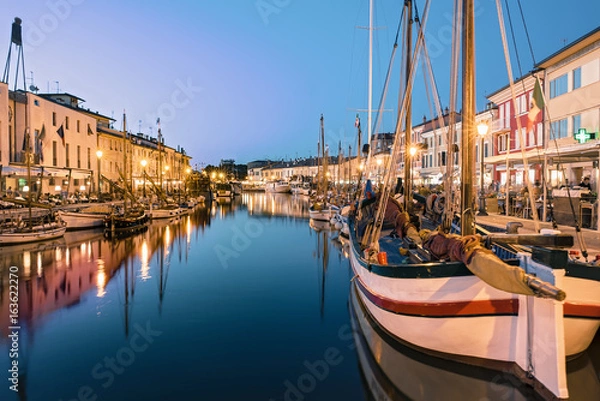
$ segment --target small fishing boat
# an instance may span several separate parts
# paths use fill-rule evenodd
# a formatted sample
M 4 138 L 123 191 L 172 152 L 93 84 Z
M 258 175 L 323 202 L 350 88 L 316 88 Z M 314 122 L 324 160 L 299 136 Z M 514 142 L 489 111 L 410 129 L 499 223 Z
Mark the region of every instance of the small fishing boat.
M 32 226 L 30 227 L 22 225 L 18 225 L 13 227 L 4 227 L 0 232 L 0 245 L 12 245 L 33 242 L 55 239 L 64 236 L 66 229 L 66 224 L 61 221 L 55 221 Z
M 291 185 L 288 182 L 279 180 L 280 181 L 267 182 L 265 185 L 265 191 L 267 192 L 278 193 L 291 193 L 292 189 Z
M 234 196 L 234 193 L 232 185 L 228 183 L 218 183 L 215 185 L 215 189 L 214 193 L 217 198 L 221 198 L 228 197 L 230 198 Z
M 97 206 L 92 206 L 87 208 L 74 210 L 60 210 L 57 212 L 61 219 L 67 223 L 67 230 L 74 230 L 94 228 L 104 226 L 104 221 L 111 212 L 111 208 L 104 205 L 99 205 Z
M 123 112 L 123 165 L 125 170 L 122 175 L 125 186 L 122 190 L 125 195 L 123 207 L 114 207 L 112 211 L 104 220 L 104 235 L 108 238 L 117 238 L 140 232 L 146 230 L 150 219 L 150 217 L 142 207 L 135 207 L 134 203 L 136 199 L 128 185 L 127 160 L 128 148 L 132 145 L 127 139 L 126 120 L 126 116 Z M 128 199 L 132 204 L 128 208 Z M 160 137 L 160 127 L 159 129 L 159 139 Z

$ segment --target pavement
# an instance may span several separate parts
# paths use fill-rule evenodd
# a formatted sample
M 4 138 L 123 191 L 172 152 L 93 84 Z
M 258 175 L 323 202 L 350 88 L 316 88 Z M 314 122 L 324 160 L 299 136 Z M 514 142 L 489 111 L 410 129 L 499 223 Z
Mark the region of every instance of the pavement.
M 581 228 L 580 231 L 581 235 L 576 235 L 576 228 L 571 226 L 563 225 L 558 225 L 558 230 L 563 233 L 573 235 L 575 243 L 573 250 L 578 250 L 581 255 L 583 250 L 587 250 L 588 254 L 588 261 L 595 261 L 596 255 L 600 255 L 600 233 L 597 229 Z M 520 218 L 513 216 L 508 216 L 495 213 L 491 213 L 487 216 L 481 216 L 475 215 L 476 223 L 501 228 L 506 228 L 507 223 L 512 222 L 520 222 L 524 226 L 518 229 L 520 233 L 536 233 L 534 220 Z M 545 228 L 552 229 L 552 222 L 539 222 L 540 229 Z

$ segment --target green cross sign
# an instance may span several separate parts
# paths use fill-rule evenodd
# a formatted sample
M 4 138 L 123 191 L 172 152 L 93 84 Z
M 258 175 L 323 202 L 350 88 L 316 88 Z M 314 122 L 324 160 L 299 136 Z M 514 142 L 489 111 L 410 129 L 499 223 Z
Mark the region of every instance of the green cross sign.
M 579 141 L 579 143 L 584 143 L 588 141 L 588 140 L 592 138 L 592 135 L 588 133 L 587 132 L 585 128 L 580 128 L 576 134 L 575 135 L 575 139 Z

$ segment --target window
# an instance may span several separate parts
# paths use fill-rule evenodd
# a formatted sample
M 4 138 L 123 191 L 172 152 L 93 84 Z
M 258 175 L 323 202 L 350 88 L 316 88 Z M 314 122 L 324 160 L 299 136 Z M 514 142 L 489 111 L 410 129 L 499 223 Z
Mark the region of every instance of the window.
M 34 101 L 34 104 L 35 106 L 39 106 L 39 102 L 36 98 Z
M 65 129 L 67 129 L 68 131 L 69 127 L 69 118 L 67 115 L 65 118 Z
M 551 99 L 561 95 L 567 92 L 568 90 L 568 85 L 567 74 L 565 74 L 551 81 L 550 82 L 550 97 Z
M 487 145 L 490 145 L 486 142 L 485 144 L 484 142 L 484 158 L 490 157 L 489 156 L 489 146 Z
M 79 134 L 80 130 L 80 120 L 77 120 L 76 123 L 76 130 Z
M 441 154 L 441 164 L 442 166 L 446 166 L 446 151 L 442 151 Z
M 581 127 L 581 115 L 580 114 L 572 116 L 572 132 L 576 134 Z
M 572 91 L 581 87 L 581 67 L 574 69 L 572 73 Z
M 77 168 L 81 168 L 80 152 L 80 148 L 81 148 L 79 144 L 77 147 Z
M 537 142 L 539 145 L 543 144 L 543 132 L 542 123 L 538 123 L 536 127 L 537 137 Z
M 56 118 L 56 114 L 54 111 L 52 114 L 52 125 L 55 126 L 57 125 Z
M 70 147 L 69 143 L 66 143 L 65 147 L 66 157 L 65 165 L 66 167 L 70 167 L 70 155 L 69 157 L 70 151 Z
M 551 126 L 550 139 L 558 139 L 567 137 L 568 135 L 567 119 L 564 119 L 560 120 L 551 122 Z
M 533 128 L 528 134 L 527 145 L 530 146 L 534 146 L 535 144 L 535 133 Z
M 87 169 L 91 169 L 91 148 L 88 147 L 87 150 Z
M 52 144 L 52 165 L 56 167 L 58 165 L 57 160 L 57 141 L 53 141 Z

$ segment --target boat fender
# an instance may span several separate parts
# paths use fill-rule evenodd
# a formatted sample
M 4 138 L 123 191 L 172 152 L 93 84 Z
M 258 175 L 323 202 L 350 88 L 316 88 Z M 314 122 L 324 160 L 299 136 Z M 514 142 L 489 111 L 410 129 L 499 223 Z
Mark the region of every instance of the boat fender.
M 387 257 L 387 253 L 385 252 L 379 252 L 377 255 L 377 260 L 380 265 L 386 265 L 388 264 Z

